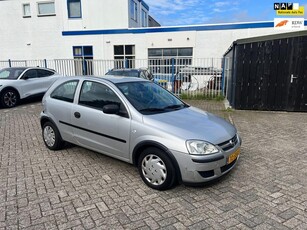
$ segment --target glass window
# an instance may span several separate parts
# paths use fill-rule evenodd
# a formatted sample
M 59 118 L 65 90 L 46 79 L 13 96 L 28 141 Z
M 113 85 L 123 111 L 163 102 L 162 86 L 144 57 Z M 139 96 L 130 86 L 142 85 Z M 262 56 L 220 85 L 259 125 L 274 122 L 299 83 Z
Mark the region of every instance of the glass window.
M 162 56 L 162 49 L 149 49 L 148 51 L 148 55 L 149 57 L 158 56 Z
M 31 17 L 30 4 L 31 3 L 25 3 L 27 4 L 23 4 L 23 17 Z
M 38 74 L 37 76 L 37 70 L 33 69 L 26 71 L 23 76 L 23 79 L 25 77 L 30 79 L 31 78 L 37 78 Z
M 93 55 L 93 47 L 91 46 L 84 46 L 83 49 L 83 54 L 84 56 L 88 56 L 92 57 Z
M 135 49 L 134 51 L 135 47 L 134 45 L 126 45 L 125 48 L 125 55 L 134 55 L 135 53 Z
M 136 21 L 137 21 L 138 9 L 137 3 L 133 0 L 130 0 L 130 12 L 131 18 Z
M 46 70 L 38 70 L 38 77 L 45 77 L 49 76 L 54 75 L 54 72 Z
M 117 45 L 115 46 L 114 47 L 114 55 L 123 55 L 124 53 L 124 46 L 122 45 Z
M 185 57 L 193 56 L 193 49 L 191 48 L 179 48 L 178 51 L 178 56 L 187 56 Z
M 148 26 L 147 23 L 147 14 L 143 9 L 142 12 L 142 27 L 147 27 Z
M 68 81 L 59 86 L 51 93 L 50 97 L 56 99 L 72 103 L 74 98 L 75 93 L 78 82 L 79 81 Z
M 135 45 L 117 45 L 115 46 L 114 47 L 114 52 L 115 66 L 116 70 L 118 68 L 134 68 L 135 66 Z
M 170 56 L 175 57 L 177 56 L 177 49 L 169 48 L 171 49 L 163 49 L 163 56 L 165 56 L 172 57 Z
M 81 0 L 67 0 L 68 16 L 70 18 L 80 18 L 82 17 L 81 10 Z
M 55 3 L 53 2 L 40 2 L 36 3 L 38 4 L 38 14 L 39 16 L 50 15 L 55 15 Z
M 120 113 L 123 114 L 127 114 L 127 111 L 119 98 L 110 88 L 103 84 L 95 82 L 89 81 L 85 81 L 82 85 L 81 91 L 80 93 L 79 104 L 82 105 L 88 106 L 97 109 L 102 110 L 105 105 L 114 104 L 118 105 L 120 108 Z

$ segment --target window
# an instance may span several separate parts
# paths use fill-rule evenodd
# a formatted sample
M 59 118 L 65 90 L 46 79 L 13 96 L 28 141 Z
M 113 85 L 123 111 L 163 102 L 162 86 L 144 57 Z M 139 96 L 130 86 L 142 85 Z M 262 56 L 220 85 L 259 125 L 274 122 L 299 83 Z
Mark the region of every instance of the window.
M 115 63 L 115 68 L 134 68 L 135 66 L 135 46 L 133 45 L 115 45 L 114 48 L 114 59 L 116 60 Z
M 137 21 L 138 10 L 138 6 L 136 2 L 134 0 L 130 0 L 130 11 L 131 19 L 134 19 L 132 20 Z
M 93 47 L 91 46 L 73 46 L 73 54 L 75 62 L 75 74 L 78 75 L 92 75 L 93 71 L 93 61 L 92 63 L 93 57 Z
M 147 14 L 143 9 L 142 11 L 142 27 L 147 27 L 148 25 Z
M 54 72 L 46 70 L 38 70 L 38 77 L 46 77 L 56 74 Z
M 120 114 L 118 115 L 125 115 L 125 117 L 128 113 L 123 104 L 117 95 L 110 88 L 103 84 L 95 82 L 89 81 L 85 81 L 82 85 L 81 91 L 80 93 L 79 104 L 97 109 L 102 110 L 105 105 L 115 104 L 119 106 L 120 108 Z
M 55 15 L 55 4 L 52 0 L 52 2 L 40 2 L 36 3 L 38 4 L 38 16 L 50 16 Z
M 30 4 L 31 3 L 27 3 L 23 4 L 23 17 L 31 17 Z
M 82 17 L 81 8 L 81 0 L 67 0 L 68 16 L 68 18 L 80 18 Z
M 50 97 L 56 99 L 68 102 L 73 102 L 74 96 L 78 82 L 79 81 L 69 81 L 59 86 L 51 93 Z
M 172 73 L 173 69 L 173 65 L 174 63 L 175 71 L 177 72 L 183 67 L 192 64 L 193 48 L 155 48 L 151 49 L 148 49 L 149 67 L 151 72 L 153 73 L 166 74 L 166 75 Z
M 37 70 L 33 69 L 26 71 L 23 76 L 23 78 L 29 78 L 27 79 L 37 78 L 38 77 Z

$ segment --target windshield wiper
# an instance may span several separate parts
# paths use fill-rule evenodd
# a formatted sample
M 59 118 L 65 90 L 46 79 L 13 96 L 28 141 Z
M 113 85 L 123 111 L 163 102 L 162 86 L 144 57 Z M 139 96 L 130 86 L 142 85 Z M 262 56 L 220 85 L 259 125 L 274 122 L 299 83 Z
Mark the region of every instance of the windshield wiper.
M 164 110 L 171 109 L 180 109 L 184 107 L 184 105 L 182 104 L 176 104 L 178 105 L 173 105 L 167 106 L 163 108 Z
M 163 108 L 147 108 L 139 110 L 141 112 L 163 112 L 166 110 Z

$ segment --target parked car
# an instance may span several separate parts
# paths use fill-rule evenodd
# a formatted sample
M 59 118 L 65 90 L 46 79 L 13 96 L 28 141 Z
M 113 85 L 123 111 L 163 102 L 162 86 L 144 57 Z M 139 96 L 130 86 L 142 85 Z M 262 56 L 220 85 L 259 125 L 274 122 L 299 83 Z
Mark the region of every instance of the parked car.
M 54 70 L 45 68 L 33 67 L 13 67 L 11 68 L 5 68 L 0 71 L 0 104 L 4 107 L 9 108 L 13 107 L 17 105 L 20 99 L 22 99 L 34 96 L 43 95 L 54 81 L 61 77 Z
M 69 142 L 104 154 L 132 164 L 137 166 L 142 180 L 151 188 L 161 190 L 171 188 L 177 181 L 190 184 L 203 183 L 215 179 L 225 174 L 235 167 L 240 151 L 241 140 L 235 127 L 223 119 L 214 115 L 188 105 L 163 88 L 150 81 L 138 78 L 116 77 L 111 76 L 103 78 L 85 76 L 59 79 L 49 88 L 42 100 L 43 108 L 40 118 L 43 141 L 50 150 L 57 150 L 63 147 L 64 142 Z
M 121 76 L 132 77 L 136 77 L 145 79 L 149 80 L 153 80 L 153 76 L 150 71 L 146 68 L 139 68 L 137 69 L 113 69 L 107 72 L 106 75 Z

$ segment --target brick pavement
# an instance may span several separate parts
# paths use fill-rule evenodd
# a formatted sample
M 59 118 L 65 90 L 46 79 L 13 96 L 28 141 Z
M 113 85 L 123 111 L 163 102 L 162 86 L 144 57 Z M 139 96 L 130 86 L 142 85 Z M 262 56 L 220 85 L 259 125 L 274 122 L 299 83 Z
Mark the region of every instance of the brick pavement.
M 151 189 L 144 184 L 139 176 L 136 168 L 128 164 L 79 147 L 72 146 L 57 152 L 50 151 L 44 146 L 39 125 L 39 114 L 41 107 L 39 102 L 24 104 L 12 109 L 0 109 L 0 229 L 148 229 L 307 229 L 307 115 L 302 113 L 288 113 L 241 111 L 229 112 L 223 109 L 222 103 L 191 101 L 189 103 L 213 112 L 227 119 L 230 114 L 243 139 L 242 153 L 237 166 L 232 172 L 218 182 L 197 188 L 180 185 L 171 190 L 160 192 Z

